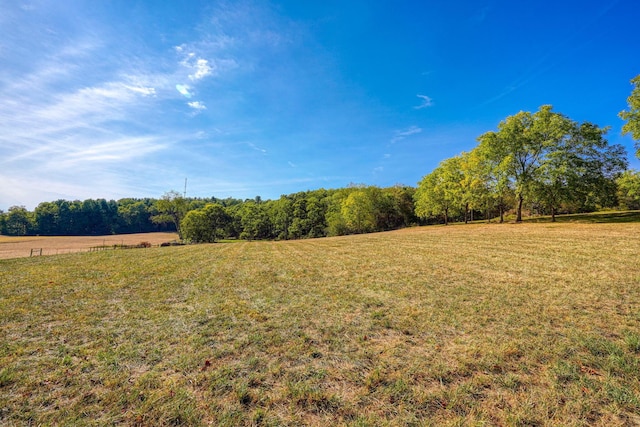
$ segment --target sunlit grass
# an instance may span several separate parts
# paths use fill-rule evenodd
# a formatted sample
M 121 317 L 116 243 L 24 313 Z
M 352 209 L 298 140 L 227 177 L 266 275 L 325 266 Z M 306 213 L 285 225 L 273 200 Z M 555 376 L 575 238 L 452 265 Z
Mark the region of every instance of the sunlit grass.
M 640 402 L 640 224 L 477 224 L 409 229 L 397 232 L 289 242 L 251 242 L 68 255 L 0 261 L 0 425 L 67 425 L 435 425 L 637 425 Z

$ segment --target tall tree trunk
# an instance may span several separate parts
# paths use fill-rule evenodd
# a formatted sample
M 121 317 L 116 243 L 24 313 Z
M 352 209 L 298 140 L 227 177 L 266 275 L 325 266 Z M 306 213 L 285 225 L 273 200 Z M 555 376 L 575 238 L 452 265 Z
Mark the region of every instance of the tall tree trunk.
M 522 194 L 519 194 L 518 196 L 518 200 L 517 213 L 516 222 L 522 222 L 522 212 L 523 198 Z
M 467 202 L 465 205 L 465 219 L 464 217 L 465 224 L 468 224 L 469 210 L 469 205 Z
M 499 221 L 501 224 L 504 223 L 504 208 L 502 204 L 500 204 L 499 211 L 500 220 Z
M 444 224 L 445 226 L 448 225 L 448 209 L 445 209 L 444 212 L 444 217 L 445 221 Z
M 554 206 L 551 206 L 551 218 L 552 216 L 551 222 L 556 222 L 555 214 L 555 210 Z

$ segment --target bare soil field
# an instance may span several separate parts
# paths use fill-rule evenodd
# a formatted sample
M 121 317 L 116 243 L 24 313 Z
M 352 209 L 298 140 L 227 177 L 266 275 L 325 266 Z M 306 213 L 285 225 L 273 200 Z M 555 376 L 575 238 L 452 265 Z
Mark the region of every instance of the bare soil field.
M 8 236 L 0 236 L 0 259 L 5 259 L 25 257 L 30 257 L 33 249 L 42 250 L 42 255 L 52 255 L 77 252 L 87 252 L 93 247 L 100 246 L 123 245 L 134 245 L 144 242 L 148 242 L 153 246 L 157 246 L 164 242 L 168 242 L 179 239 L 177 233 L 139 233 L 137 234 L 111 235 L 101 236 L 22 236 L 18 237 Z

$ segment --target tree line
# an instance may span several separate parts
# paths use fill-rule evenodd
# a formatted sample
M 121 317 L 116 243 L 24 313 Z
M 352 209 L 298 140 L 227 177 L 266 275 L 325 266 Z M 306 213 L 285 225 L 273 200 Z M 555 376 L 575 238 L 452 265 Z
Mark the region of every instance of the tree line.
M 67 201 L 42 202 L 32 212 L 21 206 L 10 207 L 8 212 L 0 212 L 0 235 L 98 235 L 168 231 L 177 231 L 182 239 L 193 242 L 212 242 L 222 239 L 239 239 L 254 240 L 273 239 L 286 240 L 384 231 L 419 225 L 475 220 L 502 220 L 507 211 L 517 212 L 519 198 L 515 179 L 510 179 L 506 169 L 491 169 L 496 163 L 480 156 L 483 150 L 479 149 L 446 160 L 423 179 L 417 188 L 399 185 L 387 188 L 359 185 L 338 189 L 321 189 L 285 195 L 276 200 L 249 199 L 185 198 L 177 192 L 169 192 L 160 199 L 139 199 Z M 609 174 L 610 166 L 603 169 L 572 171 L 565 181 L 547 180 L 553 171 L 540 170 L 539 174 L 544 180 L 527 183 L 527 191 L 521 194 L 528 213 L 541 214 L 588 212 L 604 208 L 640 209 L 640 171 L 627 170 Z M 616 152 L 617 148 L 609 147 L 604 153 Z
M 98 235 L 163 231 L 177 231 L 181 239 L 193 242 L 214 242 L 220 239 L 297 239 L 383 231 L 430 223 L 495 219 L 502 222 L 507 212 L 513 212 L 516 221 L 522 221 L 523 212 L 551 215 L 553 221 L 558 213 L 590 212 L 605 208 L 640 209 L 640 172 L 627 169 L 626 153 L 622 146 L 609 144 L 606 138 L 607 129 L 588 122 L 579 123 L 545 105 L 534 113 L 522 111 L 501 121 L 497 129 L 478 136 L 476 148 L 443 161 L 419 182 L 417 188 L 402 185 L 386 188 L 362 185 L 351 185 L 345 188 L 312 190 L 282 196 L 276 200 L 248 199 L 186 198 L 174 191 L 167 192 L 161 199 L 139 199 L 67 201 L 43 202 L 31 212 L 22 206 L 13 206 L 6 212 L 0 211 L 0 235 Z M 632 135 L 640 155 L 640 75 L 632 80 L 634 88 L 628 99 L 629 109 L 621 112 L 620 117 L 626 121 L 622 131 Z
M 421 181 L 416 192 L 416 212 L 420 217 L 442 214 L 446 225 L 451 214 L 462 215 L 466 222 L 472 210 L 498 211 L 502 222 L 505 210 L 514 209 L 517 222 L 522 221 L 522 213 L 525 202 L 534 212 L 550 214 L 553 222 L 556 212 L 588 212 L 617 205 L 617 180 L 627 167 L 626 153 L 622 146 L 609 144 L 605 137 L 608 130 L 588 122 L 578 123 L 559 113 L 553 112 L 551 105 L 544 105 L 536 113 L 522 112 L 508 117 L 498 125 L 498 130 L 488 132 L 478 137 L 478 144 L 473 150 L 445 160 Z
M 194 242 L 210 242 L 221 238 L 254 239 L 294 239 L 389 230 L 417 224 L 413 202 L 414 188 L 400 185 L 388 188 L 379 188 L 374 186 L 352 185 L 346 188 L 330 190 L 321 189 L 280 196 L 277 200 L 262 200 L 259 196 L 253 199 L 186 198 L 174 191 L 168 192 L 160 199 L 139 199 L 67 201 L 42 202 L 32 212 L 21 206 L 13 206 L 6 212 L 0 212 L 0 233 L 7 235 L 97 235 L 165 231 L 177 231 L 181 238 Z

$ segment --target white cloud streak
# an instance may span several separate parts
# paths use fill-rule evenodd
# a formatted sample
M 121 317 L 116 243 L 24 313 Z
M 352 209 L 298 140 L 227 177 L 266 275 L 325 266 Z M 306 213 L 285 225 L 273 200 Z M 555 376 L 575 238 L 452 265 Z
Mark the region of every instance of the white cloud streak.
M 254 150 L 262 153 L 265 154 L 267 153 L 267 150 L 259 147 L 257 146 L 253 143 L 247 143 L 249 147 L 250 147 Z
M 99 197 L 126 195 L 127 177 L 135 176 L 136 162 L 169 148 L 174 140 L 159 128 L 157 133 L 147 121 L 146 111 L 162 100 L 156 84 L 166 84 L 166 76 L 145 73 L 123 62 L 107 81 L 93 71 L 93 64 L 85 59 L 87 52 L 95 50 L 94 46 L 86 45 L 84 49 L 69 49 L 63 46 L 56 52 L 40 58 L 31 71 L 20 73 L 5 70 L 13 76 L 0 89 L 0 145 L 5 150 L 0 162 L 0 174 L 3 184 L 0 188 L 0 209 L 14 204 L 25 205 L 32 209 L 39 202 L 58 198 Z
M 393 145 L 394 144 L 403 140 L 410 136 L 421 133 L 422 132 L 422 128 L 415 126 L 411 126 L 408 128 L 404 129 L 395 131 L 394 135 L 393 136 L 390 141 Z
M 155 88 L 151 87 L 133 86 L 124 85 L 124 87 L 136 93 L 140 94 L 144 96 L 155 96 L 156 92 Z
M 429 96 L 417 94 L 419 95 L 415 95 L 422 100 L 421 104 L 413 107 L 415 109 L 422 109 L 426 108 L 431 107 L 434 105 L 433 101 Z

